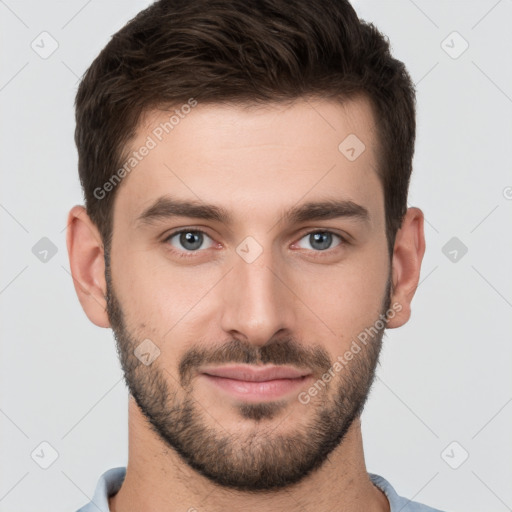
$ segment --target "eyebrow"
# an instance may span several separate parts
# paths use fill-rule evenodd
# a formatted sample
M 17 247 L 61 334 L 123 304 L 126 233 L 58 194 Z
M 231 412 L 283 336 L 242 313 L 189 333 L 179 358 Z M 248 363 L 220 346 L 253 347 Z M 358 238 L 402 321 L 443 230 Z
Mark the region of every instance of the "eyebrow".
M 136 220 L 137 224 L 148 225 L 164 220 L 176 217 L 187 217 L 219 222 L 226 225 L 233 225 L 233 217 L 225 208 L 211 204 L 206 204 L 194 201 L 177 199 L 169 196 L 162 196 L 140 214 Z M 364 207 L 350 200 L 328 199 L 320 201 L 310 202 L 290 208 L 282 213 L 279 221 L 291 224 L 297 224 L 314 220 L 326 220 L 345 217 L 350 218 L 368 225 L 370 221 L 369 211 Z

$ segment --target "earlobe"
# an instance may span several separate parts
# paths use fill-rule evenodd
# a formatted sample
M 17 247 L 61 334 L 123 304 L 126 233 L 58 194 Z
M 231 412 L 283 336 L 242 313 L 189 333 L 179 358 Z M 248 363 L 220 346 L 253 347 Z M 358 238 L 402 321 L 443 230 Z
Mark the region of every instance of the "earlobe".
M 391 304 L 397 304 L 397 313 L 388 319 L 387 328 L 394 328 L 402 326 L 409 320 L 411 313 L 411 303 L 417 288 L 421 269 L 421 265 L 425 250 L 424 227 L 424 214 L 419 208 L 411 207 L 407 211 L 402 224 L 396 235 L 392 265 L 392 280 L 394 288 L 391 298 Z
M 79 300 L 85 313 L 92 322 L 100 327 L 110 327 L 109 321 L 106 309 L 106 291 L 104 250 L 100 234 L 97 228 L 91 220 L 83 206 L 75 206 L 69 211 L 67 229 L 67 247 L 71 272 L 75 289 Z

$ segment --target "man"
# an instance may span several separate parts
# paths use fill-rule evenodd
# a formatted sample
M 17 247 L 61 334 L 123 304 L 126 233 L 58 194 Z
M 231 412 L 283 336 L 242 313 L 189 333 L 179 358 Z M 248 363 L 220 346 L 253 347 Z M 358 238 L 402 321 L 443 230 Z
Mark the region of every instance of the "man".
M 79 171 L 87 205 L 70 210 L 67 244 L 77 295 L 89 319 L 99 327 L 112 327 L 129 392 L 129 465 L 104 472 L 100 479 L 92 502 L 80 509 L 118 512 L 167 511 L 434 511 L 429 507 L 400 497 L 383 477 L 367 472 L 363 452 L 360 417 L 373 382 L 385 328 L 397 328 L 408 321 L 425 248 L 422 210 L 406 207 L 415 136 L 414 87 L 402 63 L 390 56 L 388 44 L 374 26 L 361 22 L 347 0 L 297 1 L 271 0 L 173 0 L 154 3 L 116 33 L 85 74 L 76 98 Z

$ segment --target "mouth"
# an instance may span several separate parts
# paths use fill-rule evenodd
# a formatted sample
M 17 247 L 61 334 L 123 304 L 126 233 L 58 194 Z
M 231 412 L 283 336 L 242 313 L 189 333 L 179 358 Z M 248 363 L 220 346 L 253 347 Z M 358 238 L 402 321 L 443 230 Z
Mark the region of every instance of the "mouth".
M 258 402 L 279 399 L 297 391 L 313 378 L 310 370 L 303 370 L 291 367 L 281 366 L 270 366 L 258 367 L 247 365 L 232 365 L 234 366 L 213 367 L 203 368 L 200 375 L 211 385 L 230 395 L 247 401 Z

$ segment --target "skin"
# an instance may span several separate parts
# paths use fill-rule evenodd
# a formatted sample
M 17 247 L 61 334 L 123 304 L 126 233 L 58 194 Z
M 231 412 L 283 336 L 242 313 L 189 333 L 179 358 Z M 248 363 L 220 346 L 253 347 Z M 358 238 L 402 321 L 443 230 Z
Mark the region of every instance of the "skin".
M 243 404 L 203 380 L 192 365 L 188 387 L 180 386 L 179 363 L 195 348 L 203 349 L 207 357 L 233 339 L 261 355 L 275 340 L 286 339 L 299 343 L 306 362 L 311 362 L 315 378 L 322 376 L 306 349 L 317 349 L 332 362 L 349 349 L 354 338 L 377 319 L 387 301 L 401 307 L 387 323 L 387 328 L 396 328 L 408 322 L 425 249 L 422 210 L 410 207 L 395 240 L 393 259 L 389 261 L 385 231 L 384 193 L 377 175 L 376 132 L 371 106 L 363 96 L 341 104 L 323 99 L 301 99 L 289 105 L 270 104 L 256 108 L 198 104 L 137 166 L 118 186 L 115 204 L 109 291 L 105 274 L 104 248 L 98 230 L 80 205 L 69 211 L 68 247 L 71 270 L 79 300 L 90 321 L 101 327 L 113 327 L 125 358 L 123 366 L 128 382 L 162 399 L 162 387 L 150 386 L 151 376 L 159 375 L 161 385 L 174 393 L 174 406 L 194 402 L 196 418 L 214 437 L 226 433 L 234 440 L 232 446 L 247 458 L 273 439 L 297 439 L 298 432 L 310 430 L 322 407 L 333 404 L 337 395 L 353 386 L 366 394 L 371 381 L 371 349 L 363 350 L 307 405 L 301 404 L 295 392 L 258 420 L 243 415 Z M 275 489 L 250 492 L 219 484 L 192 467 L 155 431 L 131 393 L 129 401 L 129 457 L 126 477 L 119 492 L 108 501 L 114 512 L 206 510 L 216 512 L 223 510 L 390 511 L 387 497 L 371 483 L 366 470 L 359 415 L 347 422 L 343 438 L 315 469 L 292 484 Z M 232 226 L 215 221 L 178 217 L 142 225 L 135 219 L 160 196 L 165 195 L 223 206 L 234 216 Z M 349 199 L 369 210 L 368 224 L 346 217 L 289 224 L 282 221 L 282 212 L 294 205 L 325 199 Z M 207 235 L 201 249 L 186 259 L 177 254 L 193 252 L 179 243 L 179 236 L 165 240 L 177 228 L 202 229 Z M 156 125 L 170 117 L 168 113 L 147 112 L 130 147 L 140 149 Z M 134 361 L 132 345 L 148 338 L 160 348 L 160 355 L 149 367 Z M 349 161 L 337 147 L 351 132 L 364 142 L 366 149 L 355 161 Z M 342 235 L 351 243 L 339 245 L 336 236 L 326 251 L 315 250 L 307 233 L 314 230 Z M 248 235 L 256 239 L 263 252 L 249 264 L 235 250 Z M 112 301 L 113 291 L 124 320 L 123 329 L 113 316 Z M 361 362 L 369 363 L 366 381 L 356 379 Z M 151 397 L 141 392 L 141 405 L 148 405 Z M 394 285 L 390 296 L 385 296 L 389 277 Z M 255 445 L 242 444 L 250 438 Z

